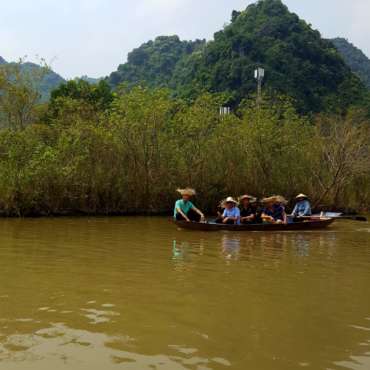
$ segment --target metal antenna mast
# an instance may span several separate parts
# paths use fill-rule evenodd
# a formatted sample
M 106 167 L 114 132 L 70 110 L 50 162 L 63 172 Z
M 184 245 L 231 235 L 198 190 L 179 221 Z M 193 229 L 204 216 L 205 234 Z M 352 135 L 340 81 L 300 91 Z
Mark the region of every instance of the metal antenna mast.
M 255 78 L 257 81 L 257 105 L 259 106 L 261 102 L 262 98 L 262 84 L 265 74 L 265 70 L 262 68 L 258 67 L 255 71 Z

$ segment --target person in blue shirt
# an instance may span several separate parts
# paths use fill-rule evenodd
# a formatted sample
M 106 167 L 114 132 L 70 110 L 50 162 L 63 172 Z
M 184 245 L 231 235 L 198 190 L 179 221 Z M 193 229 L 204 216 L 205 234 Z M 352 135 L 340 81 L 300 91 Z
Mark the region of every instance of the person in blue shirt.
M 311 206 L 308 196 L 304 194 L 299 194 L 296 198 L 297 202 L 293 211 L 291 215 L 295 219 L 297 219 L 311 216 L 312 215 Z
M 262 214 L 262 218 L 263 222 L 268 223 L 274 223 L 287 224 L 288 220 L 287 215 L 285 211 L 285 206 L 288 202 L 281 196 L 273 196 L 268 198 L 263 199 L 264 208 Z
M 176 202 L 174 209 L 174 219 L 178 221 L 197 222 L 204 221 L 205 217 L 203 213 L 198 209 L 194 205 L 190 200 L 196 193 L 194 189 L 187 188 L 185 189 L 178 189 L 177 191 L 181 194 L 182 198 Z
M 231 197 L 228 197 L 223 203 L 224 211 L 220 219 L 217 220 L 218 223 L 229 224 L 235 224 L 240 225 L 240 218 L 241 220 L 240 210 L 238 207 L 238 202 Z

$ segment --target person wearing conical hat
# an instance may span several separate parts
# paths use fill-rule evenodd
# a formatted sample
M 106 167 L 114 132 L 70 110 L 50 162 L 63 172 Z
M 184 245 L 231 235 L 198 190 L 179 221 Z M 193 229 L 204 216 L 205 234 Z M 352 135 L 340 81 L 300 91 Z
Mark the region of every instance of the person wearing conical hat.
M 311 206 L 308 196 L 304 194 L 299 194 L 296 198 L 297 202 L 291 216 L 295 218 L 297 218 L 308 217 L 312 215 Z
M 244 195 L 239 198 L 241 215 L 241 223 L 246 224 L 251 224 L 256 223 L 256 216 L 257 210 L 255 206 L 255 204 L 257 200 L 255 197 L 248 195 Z
M 238 203 L 233 197 L 229 197 L 224 201 L 222 203 L 224 210 L 224 211 L 221 217 L 218 221 L 219 223 L 228 224 L 235 224 L 240 225 L 240 211 L 238 207 Z
M 285 206 L 287 202 L 284 197 L 280 196 L 271 196 L 273 197 L 266 198 L 262 200 L 264 207 L 262 214 L 262 218 L 263 222 L 268 223 L 272 223 L 287 224 L 288 220 L 287 215 L 285 211 Z
M 196 193 L 195 190 L 190 188 L 183 189 L 178 189 L 177 192 L 183 197 L 176 202 L 174 210 L 174 219 L 178 221 L 197 222 L 204 221 L 205 217 L 203 213 L 197 208 L 193 204 L 190 199 L 197 194 Z

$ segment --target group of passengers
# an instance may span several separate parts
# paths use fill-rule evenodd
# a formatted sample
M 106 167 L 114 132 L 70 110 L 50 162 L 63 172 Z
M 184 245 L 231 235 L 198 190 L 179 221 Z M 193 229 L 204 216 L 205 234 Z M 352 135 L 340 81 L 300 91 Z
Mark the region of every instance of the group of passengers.
M 290 217 L 294 222 L 299 222 L 312 215 L 311 210 L 311 205 L 308 197 L 304 194 L 299 194 L 296 198 L 296 204 L 292 213 L 289 218 L 286 211 L 287 200 L 281 196 L 273 196 L 265 198 L 260 201 L 255 197 L 248 195 L 242 195 L 237 201 L 232 197 L 227 198 L 221 202 L 216 222 L 222 224 L 257 224 L 261 223 L 282 224 L 287 224 Z M 177 190 L 181 194 L 182 198 L 176 202 L 174 212 L 174 218 L 179 221 L 196 222 L 205 222 L 205 215 L 191 202 L 191 198 L 196 194 L 195 190 L 188 188 Z

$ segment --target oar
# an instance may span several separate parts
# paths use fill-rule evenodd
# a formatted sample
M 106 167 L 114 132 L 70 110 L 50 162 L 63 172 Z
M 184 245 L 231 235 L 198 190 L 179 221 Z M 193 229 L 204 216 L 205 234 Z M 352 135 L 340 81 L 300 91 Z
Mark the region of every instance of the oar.
M 304 219 L 308 219 L 318 217 L 322 217 L 333 218 L 336 220 L 348 220 L 355 221 L 366 222 L 369 220 L 364 216 L 352 216 L 348 215 L 338 216 L 334 216 L 330 217 L 330 215 L 323 214 L 325 215 L 316 215 L 301 217 Z
M 349 220 L 363 222 L 367 222 L 368 220 L 365 216 L 347 215 L 345 215 L 331 216 L 324 213 L 323 217 L 333 218 L 337 220 Z M 314 215 L 310 217 L 319 217 L 322 215 Z

